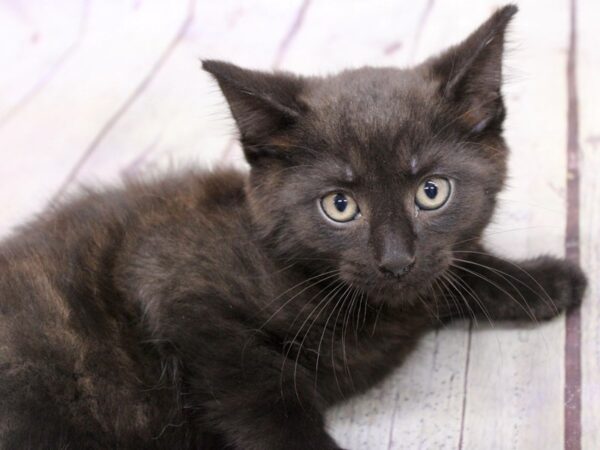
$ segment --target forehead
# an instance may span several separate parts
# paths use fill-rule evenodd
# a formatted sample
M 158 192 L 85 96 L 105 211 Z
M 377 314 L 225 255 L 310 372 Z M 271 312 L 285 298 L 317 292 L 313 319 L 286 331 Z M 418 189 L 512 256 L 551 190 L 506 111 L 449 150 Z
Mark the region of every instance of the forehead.
M 313 110 L 323 118 L 352 120 L 360 119 L 359 123 L 367 123 L 373 126 L 384 126 L 390 119 L 399 120 L 410 118 L 413 109 L 427 107 L 427 101 L 431 96 L 431 84 L 414 69 L 404 70 L 389 68 L 367 68 L 346 71 L 334 76 L 318 79 L 311 84 L 308 95 L 308 100 Z
M 388 172 L 416 173 L 420 169 L 440 161 L 439 146 L 435 146 L 435 123 L 438 119 L 438 106 L 432 95 L 433 88 L 416 72 L 409 70 L 364 68 L 321 80 L 312 92 L 311 105 L 314 112 L 314 130 L 327 145 L 327 152 L 336 159 L 344 161 L 355 172 L 367 174 L 384 174 Z

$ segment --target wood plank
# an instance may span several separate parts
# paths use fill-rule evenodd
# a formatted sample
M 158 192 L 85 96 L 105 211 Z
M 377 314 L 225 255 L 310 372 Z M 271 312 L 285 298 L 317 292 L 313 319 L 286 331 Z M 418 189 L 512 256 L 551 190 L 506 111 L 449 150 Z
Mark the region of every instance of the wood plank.
M 0 172 L 3 187 L 0 191 L 0 203 L 3 207 L 0 213 L 0 234 L 4 233 L 19 220 L 44 206 L 54 191 L 62 182 L 81 156 L 83 151 L 92 144 L 102 130 L 102 124 L 110 122 L 140 86 L 188 15 L 187 5 L 181 1 L 167 7 L 160 2 L 148 2 L 136 4 L 118 2 L 97 2 L 92 5 L 79 48 L 61 68 L 60 72 L 15 116 L 0 129 L 0 147 L 4 156 Z M 10 73 L 11 65 L 8 60 L 2 69 Z
M 581 260 L 589 278 L 588 294 L 581 310 L 581 367 L 582 371 L 581 416 L 581 427 L 582 431 L 581 448 L 591 450 L 600 448 L 600 277 L 600 211 L 600 124 L 597 119 L 600 115 L 600 86 L 597 81 L 600 70 L 600 55 L 597 44 L 598 28 L 598 19 L 600 15 L 600 4 L 593 0 L 577 0 L 577 42 L 578 48 L 577 65 L 579 100 L 579 121 L 580 129 L 579 140 L 581 156 L 579 161 L 580 173 L 580 193 L 581 197 L 580 218 Z
M 568 1 L 552 2 L 544 6 L 544 19 L 540 20 L 540 3 L 529 0 L 519 2 L 520 11 L 513 25 L 509 40 L 518 44 L 509 46 L 507 62 L 507 107 L 506 138 L 512 149 L 509 189 L 502 197 L 501 205 L 495 217 L 495 226 L 490 228 L 487 241 L 502 255 L 514 257 L 528 257 L 542 253 L 563 254 L 565 214 L 565 113 L 566 109 L 565 86 L 566 49 L 568 40 Z M 474 331 L 470 355 L 471 364 L 468 372 L 463 448 L 561 448 L 563 443 L 564 320 L 556 320 L 539 326 L 506 325 Z
M 418 348 L 399 369 L 380 386 L 359 397 L 354 398 L 330 412 L 329 419 L 332 433 L 344 447 L 354 449 L 380 449 L 455 448 L 459 440 L 461 412 L 464 383 L 463 373 L 469 336 L 462 327 L 453 326 L 427 336 L 422 340 Z
M 580 162 L 579 105 L 577 75 L 578 62 L 577 57 L 577 0 L 569 0 L 569 38 L 567 54 L 566 77 L 567 104 L 566 127 L 567 131 L 565 176 L 566 180 L 566 200 L 565 255 L 568 260 L 579 265 L 581 258 L 580 235 Z M 565 362 L 564 411 L 564 447 L 568 450 L 581 450 L 581 387 L 582 383 L 581 350 L 581 310 L 577 309 L 569 312 L 566 317 L 565 327 L 565 347 L 564 352 Z
M 89 1 L 73 0 L 63 1 L 59 9 L 47 2 L 36 0 L 27 2 L 0 2 L 0 28 L 4 38 L 0 42 L 0 61 L 10 62 L 9 69 L 0 71 L 0 127 L 29 103 L 58 72 L 78 48 L 86 28 L 89 11 Z M 64 17 L 71 17 L 67 22 Z
M 380 2 L 375 6 L 371 1 L 345 2 L 340 0 L 326 1 L 315 1 L 306 15 L 304 30 L 286 56 L 283 62 L 285 70 L 311 75 L 324 75 L 345 69 L 367 65 L 378 66 L 404 66 L 408 64 L 414 52 L 416 41 L 426 24 L 422 22 L 423 15 L 427 16 L 430 9 L 429 2 L 420 7 L 402 2 Z M 356 30 L 367 31 L 362 33 Z
M 169 61 L 146 91 L 104 137 L 77 175 L 76 182 L 88 184 L 92 182 L 103 184 L 116 181 L 124 174 L 161 172 L 170 167 L 197 165 L 211 167 L 220 162 L 223 152 L 236 134 L 225 100 L 212 78 L 200 69 L 200 58 L 207 59 L 213 58 L 227 60 L 247 67 L 269 69 L 279 54 L 281 45 L 287 36 L 304 2 L 298 0 L 291 2 L 280 2 L 273 4 L 257 1 L 241 3 L 233 1 L 197 3 L 195 19 L 186 36 L 173 51 Z M 235 160 L 242 165 L 241 154 L 236 154 Z M 255 32 L 269 28 L 269 34 Z

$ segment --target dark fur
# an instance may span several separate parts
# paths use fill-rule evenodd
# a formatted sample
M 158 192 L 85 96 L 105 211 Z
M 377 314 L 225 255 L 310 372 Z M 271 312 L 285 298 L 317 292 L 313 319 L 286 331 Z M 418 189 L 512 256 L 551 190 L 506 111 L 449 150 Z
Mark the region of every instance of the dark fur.
M 5 241 L 0 250 L 0 438 L 3 448 L 135 448 L 338 449 L 323 427 L 323 412 L 328 406 L 374 385 L 400 364 L 424 332 L 451 318 L 472 315 L 494 319 L 546 319 L 580 303 L 586 282 L 579 268 L 548 256 L 515 264 L 485 252 L 479 241 L 505 180 L 507 149 L 500 132 L 505 112 L 500 91 L 504 31 L 516 8 L 509 6 L 497 12 L 462 44 L 410 70 L 363 68 L 324 78 L 306 78 L 249 71 L 224 63 L 206 60 L 204 67 L 219 82 L 238 124 L 246 156 L 252 167 L 250 175 L 234 172 L 191 172 L 153 183 L 129 183 L 122 189 L 90 194 L 47 212 Z M 451 202 L 438 211 L 416 211 L 413 194 L 420 180 L 430 174 L 442 174 L 456 180 Z M 337 189 L 351 192 L 361 206 L 362 218 L 347 226 L 332 225 L 319 212 L 318 199 Z M 415 257 L 414 268 L 400 279 L 381 272 L 381 263 Z

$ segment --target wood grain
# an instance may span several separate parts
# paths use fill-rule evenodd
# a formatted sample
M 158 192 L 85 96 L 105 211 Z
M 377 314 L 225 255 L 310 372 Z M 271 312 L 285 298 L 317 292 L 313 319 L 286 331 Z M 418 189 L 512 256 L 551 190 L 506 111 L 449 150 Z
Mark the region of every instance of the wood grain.
M 544 19 L 540 20 L 539 1 L 522 1 L 510 33 L 505 67 L 508 116 L 506 126 L 506 137 L 512 151 L 509 168 L 510 178 L 492 227 L 488 231 L 488 242 L 499 254 L 516 258 L 523 258 L 542 253 L 564 255 L 565 194 L 566 90 L 565 69 L 569 27 L 567 1 L 547 3 L 544 9 Z M 536 448 L 557 449 L 563 446 L 564 321 L 557 320 L 539 326 L 503 325 L 474 332 L 468 377 L 464 448 Z
M 581 448 L 591 450 L 600 448 L 600 277 L 600 194 L 600 124 L 597 120 L 600 116 L 600 86 L 598 82 L 600 71 L 600 54 L 597 43 L 598 21 L 600 14 L 600 3 L 577 0 L 577 83 L 579 95 L 579 157 L 578 162 L 580 170 L 580 238 L 581 262 L 589 277 L 588 294 L 581 310 Z
M 137 6 L 122 2 L 96 2 L 90 8 L 84 31 L 77 49 L 50 82 L 23 108 L 0 128 L 0 143 L 4 157 L 0 172 L 4 185 L 0 191 L 1 217 L 0 232 L 5 232 L 19 220 L 44 206 L 104 127 L 119 110 L 148 74 L 187 16 L 187 4 L 176 2 L 167 9 L 156 2 L 143 3 Z M 48 15 L 50 20 L 68 21 L 70 16 L 65 12 Z M 13 3 L 2 4 L 3 15 Z
M 85 165 L 81 167 L 75 179 L 79 184 L 104 183 L 116 180 L 124 174 L 155 173 L 169 168 L 193 164 L 212 166 L 220 163 L 224 151 L 235 135 L 235 129 L 224 100 L 215 83 L 200 67 L 200 59 L 218 58 L 233 61 L 241 65 L 269 69 L 279 53 L 280 44 L 286 37 L 302 5 L 302 1 L 286 2 L 285 7 L 269 5 L 259 2 L 238 3 L 240 2 L 198 2 L 195 8 L 194 20 L 184 37 L 172 51 L 168 62 L 141 96 L 109 130 Z M 272 38 L 266 42 L 264 35 L 252 30 L 269 28 Z M 241 164 L 241 155 L 236 154 L 235 160 Z M 236 36 L 231 39 L 223 39 L 226 35 Z
M 569 0 L 569 32 L 566 74 L 567 98 L 567 108 L 566 127 L 567 131 L 566 150 L 567 159 L 566 168 L 566 203 L 567 213 L 565 235 L 565 255 L 567 259 L 577 264 L 581 263 L 580 234 L 580 157 L 579 98 L 577 74 L 578 59 L 577 54 L 578 37 L 577 0 Z M 581 309 L 568 312 L 566 319 L 565 340 L 564 430 L 564 445 L 566 450 L 581 450 L 581 399 Z
M 10 2 L 3 3 L 3 12 L 0 16 L 0 28 L 5 38 L 0 48 L 0 61 L 11 61 L 10 70 L 0 70 L 0 128 L 9 121 L 31 102 L 59 72 L 77 50 L 83 38 L 89 17 L 90 1 L 71 0 L 63 2 L 61 8 L 55 8 L 46 2 L 41 1 L 24 3 Z M 63 20 L 65 14 L 74 19 L 67 21 Z

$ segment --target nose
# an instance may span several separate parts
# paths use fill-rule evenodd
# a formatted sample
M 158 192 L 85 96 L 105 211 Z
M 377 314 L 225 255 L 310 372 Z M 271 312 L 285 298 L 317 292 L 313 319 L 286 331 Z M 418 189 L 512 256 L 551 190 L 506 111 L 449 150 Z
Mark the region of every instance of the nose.
M 410 272 L 414 266 L 415 262 L 415 258 L 414 255 L 398 252 L 384 255 L 379 264 L 380 271 L 387 276 L 390 276 L 398 278 L 403 276 Z
M 371 239 L 374 251 L 375 260 L 380 271 L 386 276 L 397 278 L 404 276 L 412 270 L 415 264 L 416 246 L 416 236 L 408 220 L 396 220 L 393 224 L 384 223 L 374 228 Z

